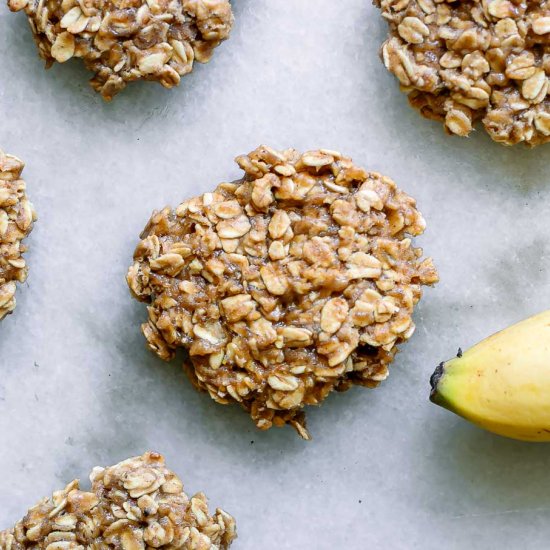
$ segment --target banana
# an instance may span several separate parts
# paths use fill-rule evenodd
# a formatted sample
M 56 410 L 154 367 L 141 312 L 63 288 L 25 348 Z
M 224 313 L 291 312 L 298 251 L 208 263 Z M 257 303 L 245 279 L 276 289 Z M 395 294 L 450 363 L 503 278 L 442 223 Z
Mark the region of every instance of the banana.
M 519 440 L 541 442 L 550 440 L 550 310 L 525 320 L 489 337 L 455 358 L 439 365 L 430 379 L 431 387 L 430 400 L 483 428 L 500 435 Z

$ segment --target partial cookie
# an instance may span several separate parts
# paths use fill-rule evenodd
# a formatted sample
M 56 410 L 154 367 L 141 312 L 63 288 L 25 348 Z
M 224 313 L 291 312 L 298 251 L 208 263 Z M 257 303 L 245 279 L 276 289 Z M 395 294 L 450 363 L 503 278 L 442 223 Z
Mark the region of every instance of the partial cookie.
M 549 86 L 550 64 L 550 1 L 488 0 L 373 0 L 390 26 L 390 36 L 382 47 L 382 56 L 385 67 L 399 79 L 403 91 L 409 95 L 410 103 L 426 117 L 443 122 L 447 133 L 466 136 L 471 132 L 476 121 L 480 120 L 492 139 L 506 145 L 513 145 L 521 142 L 534 146 L 550 141 L 550 107 Z
M 13 11 L 25 10 L 40 54 L 49 68 L 55 61 L 62 63 L 73 57 L 82 58 L 87 68 L 96 74 L 90 81 L 93 88 L 109 101 L 130 82 L 138 80 L 159 81 L 166 89 L 178 85 L 181 77 L 192 71 L 194 60 L 204 63 L 209 61 L 216 46 L 228 37 L 233 21 L 231 6 L 228 0 L 56 0 L 44 3 L 37 0 L 8 0 L 8 6 Z
M 210 517 L 205 494 L 199 493 L 190 499 L 184 494 L 182 481 L 165 466 L 163 457 L 157 453 L 149 452 L 140 457 L 131 458 L 109 468 L 94 468 L 90 477 L 93 486 L 89 492 L 80 490 L 78 480 L 74 480 L 63 489 L 54 493 L 51 498 L 45 498 L 29 510 L 23 519 L 18 522 L 13 529 L 0 532 L 0 550 L 23 550 L 27 548 L 54 550 L 84 550 L 84 548 L 100 550 L 143 550 L 147 548 L 159 548 L 189 550 L 226 550 L 236 537 L 235 520 L 220 508 Z
M 15 156 L 5 154 L 0 149 L 0 320 L 16 308 L 16 282 L 23 282 L 27 279 L 28 268 L 22 255 L 28 248 L 21 242 L 31 233 L 36 216 L 34 209 L 26 194 L 26 184 L 20 177 L 25 164 Z
M 191 362 L 186 368 L 193 383 L 219 403 L 240 402 L 261 430 L 290 423 L 307 439 L 302 407 L 321 403 L 332 390 L 346 390 L 354 384 L 373 387 L 386 378 L 398 345 L 413 334 L 412 310 L 421 296 L 421 286 L 439 280 L 431 259 L 421 259 L 422 251 L 413 247 L 407 235 L 420 235 L 426 225 L 412 198 L 400 191 L 389 178 L 365 171 L 337 152 L 322 150 L 301 154 L 294 150 L 279 152 L 264 146 L 236 160 L 245 173 L 242 181 L 220 184 L 214 192 L 184 201 L 176 209 L 167 208 L 154 214 L 142 234 L 127 279 L 134 297 L 149 304 L 149 321 L 141 327 L 151 350 L 164 360 L 172 359 L 179 346 L 188 349 Z

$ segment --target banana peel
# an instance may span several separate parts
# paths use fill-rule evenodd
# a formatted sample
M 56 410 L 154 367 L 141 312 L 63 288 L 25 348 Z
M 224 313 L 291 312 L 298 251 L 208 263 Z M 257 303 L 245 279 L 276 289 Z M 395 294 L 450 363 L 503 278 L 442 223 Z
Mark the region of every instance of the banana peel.
M 430 400 L 491 432 L 514 439 L 536 442 L 550 442 L 550 314 L 549 310 L 514 325 L 493 335 L 452 359 L 439 365 L 430 379 L 431 389 Z

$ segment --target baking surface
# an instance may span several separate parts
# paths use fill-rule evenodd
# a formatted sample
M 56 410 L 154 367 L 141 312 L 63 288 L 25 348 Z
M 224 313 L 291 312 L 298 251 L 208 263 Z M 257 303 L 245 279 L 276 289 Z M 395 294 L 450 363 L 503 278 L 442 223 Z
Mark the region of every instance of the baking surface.
M 368 548 L 399 549 L 547 549 L 550 511 L 549 446 L 514 442 L 483 432 L 428 402 L 429 377 L 437 363 L 510 323 L 550 307 L 550 191 L 548 171 L 550 147 L 504 149 L 479 131 L 468 139 L 446 138 L 439 124 L 423 120 L 411 108 L 377 57 L 387 27 L 366 0 L 234 0 L 236 22 L 232 37 L 217 50 L 210 65 L 198 67 L 172 92 L 150 83 L 132 84 L 108 105 L 87 86 L 89 75 L 76 60 L 44 72 L 23 14 L 13 15 L 0 5 L 0 147 L 27 162 L 23 176 L 40 218 L 29 240 L 29 281 L 18 290 L 16 311 L 0 326 L 0 528 L 11 526 L 31 505 L 77 476 L 84 479 L 94 465 L 109 465 L 152 448 L 166 455 L 168 465 L 182 477 L 187 492 L 205 490 L 213 507 L 221 506 L 236 517 L 240 537 L 233 547 L 237 550 Z M 148 352 L 138 326 L 146 317 L 145 307 L 131 299 L 124 279 L 138 236 L 153 209 L 172 204 L 241 176 L 232 158 L 264 143 L 276 148 L 333 148 L 353 157 L 358 164 L 385 173 L 416 198 L 429 226 L 418 242 L 439 268 L 442 283 L 427 291 L 416 313 L 417 332 L 398 356 L 388 379 L 376 390 L 357 389 L 330 397 L 322 407 L 307 411 L 313 442 L 302 442 L 290 428 L 259 432 L 239 407 L 222 407 L 194 391 L 180 367 L 181 357 L 167 365 Z

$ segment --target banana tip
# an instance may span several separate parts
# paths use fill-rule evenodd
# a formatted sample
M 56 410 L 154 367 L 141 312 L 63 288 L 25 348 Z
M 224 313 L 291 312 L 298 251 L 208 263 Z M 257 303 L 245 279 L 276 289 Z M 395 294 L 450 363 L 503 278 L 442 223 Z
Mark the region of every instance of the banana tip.
M 444 362 L 441 362 L 436 368 L 430 378 L 431 391 L 430 392 L 430 401 L 436 403 L 438 402 L 437 397 L 437 386 L 443 374 L 444 366 Z

